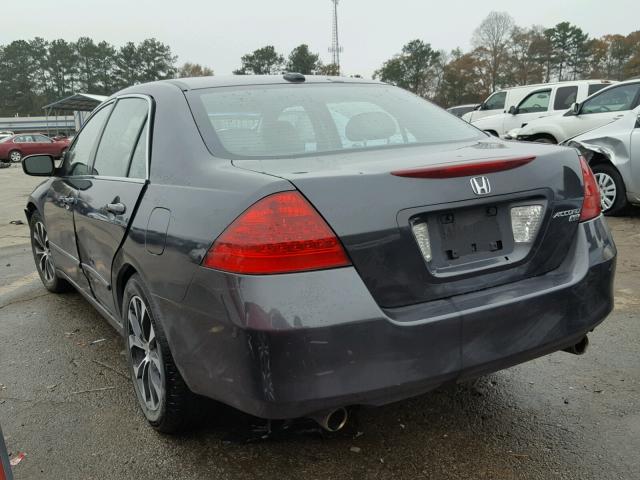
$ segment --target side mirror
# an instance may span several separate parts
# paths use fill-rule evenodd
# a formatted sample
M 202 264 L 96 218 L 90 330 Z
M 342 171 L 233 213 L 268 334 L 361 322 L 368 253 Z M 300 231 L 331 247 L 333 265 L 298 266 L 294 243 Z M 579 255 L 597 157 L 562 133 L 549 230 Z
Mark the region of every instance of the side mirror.
M 512 105 L 509 109 L 508 112 L 510 114 L 515 115 L 519 112 L 518 111 L 517 107 Z
M 22 167 L 25 174 L 32 176 L 52 176 L 55 169 L 54 158 L 50 155 L 37 154 L 24 157 L 22 161 Z
M 640 116 L 639 114 L 636 120 L 635 128 L 640 128 Z
M 580 108 L 580 104 L 578 103 L 573 103 L 569 110 L 565 113 L 565 116 L 575 116 L 579 114 Z

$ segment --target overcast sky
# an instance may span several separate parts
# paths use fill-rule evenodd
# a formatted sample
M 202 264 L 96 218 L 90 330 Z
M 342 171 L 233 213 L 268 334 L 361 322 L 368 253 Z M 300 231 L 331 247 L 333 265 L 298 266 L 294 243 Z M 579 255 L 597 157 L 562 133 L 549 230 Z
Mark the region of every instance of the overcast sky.
M 331 0 L 171 0 L 112 0 L 99 2 L 90 0 L 6 0 L 0 9 L 1 17 L 0 44 L 41 35 L 46 39 L 63 38 L 74 41 L 80 36 L 88 36 L 96 40 L 105 40 L 118 46 L 129 40 L 136 42 L 148 37 L 154 37 L 171 46 L 180 63 L 187 61 L 196 62 L 212 67 L 217 75 L 228 74 L 240 66 L 241 55 L 271 43 L 286 56 L 297 44 L 306 43 L 328 64 L 330 60 L 328 49 L 331 37 Z M 569 21 L 579 26 L 592 36 L 614 33 L 627 34 L 640 28 L 640 0 L 495 0 L 491 1 L 469 0 L 394 0 L 387 2 L 379 0 L 341 0 L 339 7 L 339 23 L 341 42 L 344 49 L 341 60 L 343 73 L 368 76 L 410 40 L 419 37 L 437 49 L 469 48 L 472 31 L 491 10 L 507 11 L 520 26 L 540 25 L 551 26 L 562 21 Z

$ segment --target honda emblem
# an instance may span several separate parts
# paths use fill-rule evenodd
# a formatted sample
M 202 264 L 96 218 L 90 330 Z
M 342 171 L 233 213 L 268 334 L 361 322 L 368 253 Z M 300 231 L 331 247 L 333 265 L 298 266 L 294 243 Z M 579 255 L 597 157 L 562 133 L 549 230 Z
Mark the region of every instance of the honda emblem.
M 485 195 L 491 193 L 491 186 L 488 178 L 483 176 L 476 177 L 470 178 L 470 182 L 473 192 L 478 195 Z

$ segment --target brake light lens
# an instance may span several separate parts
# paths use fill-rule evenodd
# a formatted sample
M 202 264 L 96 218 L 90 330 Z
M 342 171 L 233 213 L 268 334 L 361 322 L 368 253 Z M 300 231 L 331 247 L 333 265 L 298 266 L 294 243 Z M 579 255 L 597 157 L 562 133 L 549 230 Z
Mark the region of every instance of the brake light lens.
M 595 218 L 601 214 L 601 201 L 599 188 L 595 177 L 585 158 L 580 155 L 580 163 L 582 172 L 584 187 L 584 197 L 579 221 L 582 222 Z
M 243 213 L 216 239 L 203 261 L 204 266 L 229 272 L 245 274 L 277 274 L 343 267 L 351 264 L 341 243 L 334 232 L 315 209 L 299 192 L 290 191 L 273 194 L 258 201 Z
M 522 157 L 484 161 L 469 162 L 463 163 L 443 165 L 437 165 L 412 169 L 392 171 L 391 174 L 395 176 L 415 178 L 428 178 L 439 179 L 481 175 L 486 174 L 513 169 L 529 163 L 535 159 L 535 155 L 534 156 Z

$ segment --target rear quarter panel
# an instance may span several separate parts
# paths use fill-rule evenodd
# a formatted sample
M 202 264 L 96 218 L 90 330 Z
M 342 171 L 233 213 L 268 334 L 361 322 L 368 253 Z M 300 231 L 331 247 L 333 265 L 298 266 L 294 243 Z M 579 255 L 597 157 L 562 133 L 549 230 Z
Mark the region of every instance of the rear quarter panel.
M 194 273 L 212 242 L 239 214 L 260 198 L 274 192 L 293 189 L 289 182 L 272 176 L 237 169 L 227 160 L 216 159 L 207 150 L 198 132 L 183 94 L 176 86 L 164 83 L 129 89 L 133 93 L 144 93 L 152 96 L 155 102 L 155 114 L 153 130 L 149 181 L 127 237 L 112 266 L 112 280 L 117 280 L 128 264 L 138 272 L 152 295 L 178 302 L 183 298 Z M 153 231 L 148 228 L 151 213 L 157 206 L 170 211 L 167 231 Z M 147 244 L 166 234 L 164 251 L 159 255 L 151 252 Z M 165 324 L 165 331 L 171 337 L 171 327 Z M 123 286 L 115 282 L 119 291 Z

